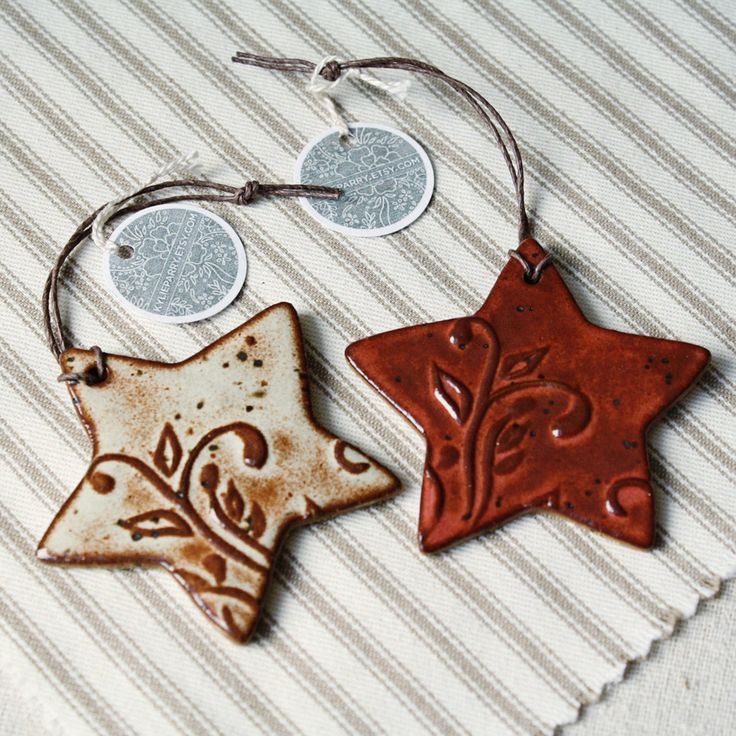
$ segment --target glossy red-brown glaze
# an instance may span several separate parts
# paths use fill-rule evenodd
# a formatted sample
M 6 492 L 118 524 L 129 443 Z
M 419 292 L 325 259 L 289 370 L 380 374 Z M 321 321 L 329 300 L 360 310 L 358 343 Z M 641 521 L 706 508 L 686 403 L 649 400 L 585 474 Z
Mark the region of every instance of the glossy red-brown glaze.
M 646 431 L 652 421 L 692 384 L 709 360 L 708 350 L 691 344 L 617 332 L 596 326 L 586 320 L 553 265 L 547 268 L 538 284 L 526 283 L 517 260 L 509 260 L 481 309 L 473 316 L 399 329 L 350 344 L 345 354 L 354 367 L 426 436 L 427 448 L 419 524 L 420 544 L 425 551 L 435 551 L 491 528 L 519 514 L 538 508 L 558 512 L 594 529 L 641 547 L 652 546 L 654 517 L 645 443 Z M 544 256 L 544 250 L 531 238 L 520 245 L 520 252 L 533 266 Z

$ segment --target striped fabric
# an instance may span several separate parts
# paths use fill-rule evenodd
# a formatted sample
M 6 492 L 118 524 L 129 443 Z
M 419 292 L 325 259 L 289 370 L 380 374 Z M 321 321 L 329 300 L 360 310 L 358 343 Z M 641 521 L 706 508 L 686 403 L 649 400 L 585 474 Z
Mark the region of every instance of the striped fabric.
M 493 0 L 382 0 L 271 0 L 267 3 L 226 0 L 0 0 L 0 380 L 2 384 L 0 534 L 0 667 L 35 695 L 46 729 L 71 734 L 546 734 L 570 720 L 658 639 L 733 573 L 736 564 L 734 307 L 736 15 L 729 0 L 669 0 L 642 4 L 621 0 Z M 422 142 L 438 173 L 435 200 L 417 223 L 393 236 L 359 241 L 325 230 L 291 200 L 219 210 L 246 242 L 250 268 L 246 288 L 236 304 L 210 321 L 190 326 L 149 325 L 121 310 L 102 285 L 100 252 L 88 244 L 68 272 L 62 305 L 74 343 L 159 360 L 182 359 L 266 306 L 283 299 L 293 302 L 302 316 L 316 413 L 329 428 L 359 445 L 399 474 L 406 489 L 396 500 L 297 532 L 284 550 L 255 642 L 238 648 L 206 623 L 164 571 L 66 569 L 41 565 L 34 558 L 35 543 L 86 467 L 90 448 L 44 343 L 39 305 L 42 283 L 61 244 L 90 209 L 131 187 L 171 157 L 196 147 L 213 179 L 291 181 L 295 159 L 305 142 L 324 129 L 323 109 L 305 90 L 306 79 L 231 65 L 235 49 L 308 58 L 403 55 L 425 59 L 478 88 L 501 110 L 518 136 L 528 171 L 528 201 L 538 239 L 556 254 L 560 269 L 589 318 L 608 327 L 695 342 L 713 351 L 713 362 L 693 391 L 651 432 L 651 463 L 658 509 L 657 546 L 651 554 L 629 549 L 551 515 L 525 518 L 436 557 L 421 556 L 415 539 L 423 445 L 416 433 L 354 374 L 341 354 L 348 341 L 395 327 L 475 312 L 515 242 L 513 197 L 503 164 L 481 125 L 449 90 L 415 79 L 406 103 L 348 81 L 338 96 L 350 118 L 394 125 Z

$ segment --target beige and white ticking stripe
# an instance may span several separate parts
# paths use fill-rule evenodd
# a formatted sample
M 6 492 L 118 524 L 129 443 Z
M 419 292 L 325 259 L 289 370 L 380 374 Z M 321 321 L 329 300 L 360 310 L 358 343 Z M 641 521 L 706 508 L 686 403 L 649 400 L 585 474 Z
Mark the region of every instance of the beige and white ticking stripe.
M 625 669 L 736 570 L 734 302 L 736 14 L 724 0 L 671 0 L 643 5 L 626 0 L 422 1 L 305 0 L 242 4 L 233 0 L 0 1 L 0 379 L 2 386 L 0 529 L 0 668 L 35 700 L 45 730 L 69 734 L 546 734 L 571 719 Z M 101 252 L 88 245 L 70 270 L 62 298 L 75 343 L 158 360 L 181 360 L 273 302 L 291 300 L 302 316 L 316 414 L 325 425 L 397 471 L 406 487 L 398 499 L 296 533 L 281 558 L 260 630 L 252 645 L 237 648 L 203 622 L 163 571 L 48 568 L 34 560 L 35 543 L 88 464 L 89 448 L 43 340 L 39 303 L 43 280 L 60 245 L 84 216 L 172 158 L 195 148 L 219 180 L 292 180 L 294 160 L 304 143 L 325 128 L 324 110 L 299 77 L 235 67 L 228 60 L 234 50 L 311 58 L 404 55 L 427 60 L 476 87 L 500 109 L 518 136 L 528 171 L 528 202 L 538 239 L 549 248 L 588 316 L 606 326 L 695 342 L 713 351 L 713 363 L 694 390 L 651 433 L 651 462 L 658 508 L 658 546 L 647 555 L 553 517 L 526 518 L 436 557 L 421 556 L 414 541 L 423 446 L 413 430 L 352 373 L 342 355 L 346 342 L 394 327 L 475 312 L 515 241 L 513 195 L 500 157 L 472 113 L 444 88 L 416 79 L 404 103 L 364 85 L 341 85 L 337 97 L 349 119 L 384 122 L 403 129 L 426 146 L 437 172 L 437 193 L 426 214 L 406 231 L 360 243 L 319 227 L 294 201 L 218 210 L 244 237 L 250 264 L 248 283 L 238 302 L 211 321 L 187 326 L 149 325 L 115 308 L 101 281 Z

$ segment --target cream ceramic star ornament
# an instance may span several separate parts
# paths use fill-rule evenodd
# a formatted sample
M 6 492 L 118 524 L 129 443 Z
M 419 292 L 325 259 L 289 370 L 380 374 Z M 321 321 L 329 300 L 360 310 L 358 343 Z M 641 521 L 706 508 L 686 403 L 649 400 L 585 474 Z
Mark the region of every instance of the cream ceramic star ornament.
M 278 547 L 289 529 L 297 523 L 315 520 L 383 498 L 398 490 L 398 481 L 389 471 L 316 424 L 310 410 L 298 317 L 292 305 L 283 303 L 272 306 L 184 362 L 171 364 L 113 355 L 106 356 L 107 375 L 102 384 L 70 384 L 73 401 L 93 443 L 93 458 L 86 474 L 53 521 L 39 545 L 38 555 L 43 561 L 95 565 L 159 564 L 173 574 L 207 616 L 236 640 L 246 640 L 254 630 Z M 61 357 L 63 371 L 83 371 L 95 363 L 92 352 L 70 348 Z

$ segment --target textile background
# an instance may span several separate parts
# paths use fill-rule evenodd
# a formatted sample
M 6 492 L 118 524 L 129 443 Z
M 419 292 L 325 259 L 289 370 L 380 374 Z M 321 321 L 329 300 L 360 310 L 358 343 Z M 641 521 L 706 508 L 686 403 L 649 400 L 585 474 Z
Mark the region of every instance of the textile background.
M 734 329 L 736 13 L 732 2 L 673 0 L 641 4 L 620 0 L 426 1 L 274 0 L 265 3 L 228 0 L 0 0 L 0 379 L 3 397 L 0 430 L 0 666 L 46 730 L 70 734 L 401 733 L 544 734 L 575 718 L 580 704 L 594 702 L 603 688 L 718 588 L 736 564 Z M 101 252 L 88 244 L 68 272 L 62 306 L 74 343 L 161 360 L 180 360 L 273 302 L 291 301 L 302 316 L 315 412 L 323 423 L 399 473 L 405 490 L 393 501 L 299 531 L 285 547 L 255 641 L 235 647 L 206 623 L 164 571 L 65 569 L 42 565 L 33 558 L 36 542 L 85 469 L 90 447 L 42 338 L 40 300 L 43 281 L 61 245 L 90 210 L 131 187 L 173 156 L 197 148 L 210 177 L 222 181 L 290 181 L 300 148 L 325 127 L 324 111 L 305 89 L 307 79 L 232 65 L 229 56 L 236 50 L 309 58 L 402 55 L 424 59 L 473 85 L 500 109 L 517 135 L 528 172 L 528 200 L 537 238 L 556 255 L 558 267 L 590 319 L 606 327 L 690 341 L 710 348 L 714 360 L 696 387 L 651 432 L 650 458 L 658 510 L 657 546 L 650 554 L 632 550 L 551 515 L 525 518 L 438 556 L 422 556 L 414 540 L 424 448 L 418 435 L 353 372 L 342 355 L 348 341 L 395 327 L 475 312 L 515 243 L 513 197 L 502 161 L 482 126 L 450 91 L 415 78 L 405 103 L 348 80 L 338 96 L 349 118 L 395 125 L 425 145 L 437 173 L 435 200 L 410 228 L 382 239 L 356 240 L 326 231 L 292 201 L 216 210 L 243 236 L 250 264 L 246 287 L 236 303 L 212 320 L 187 327 L 146 324 L 120 309 L 101 280 Z

